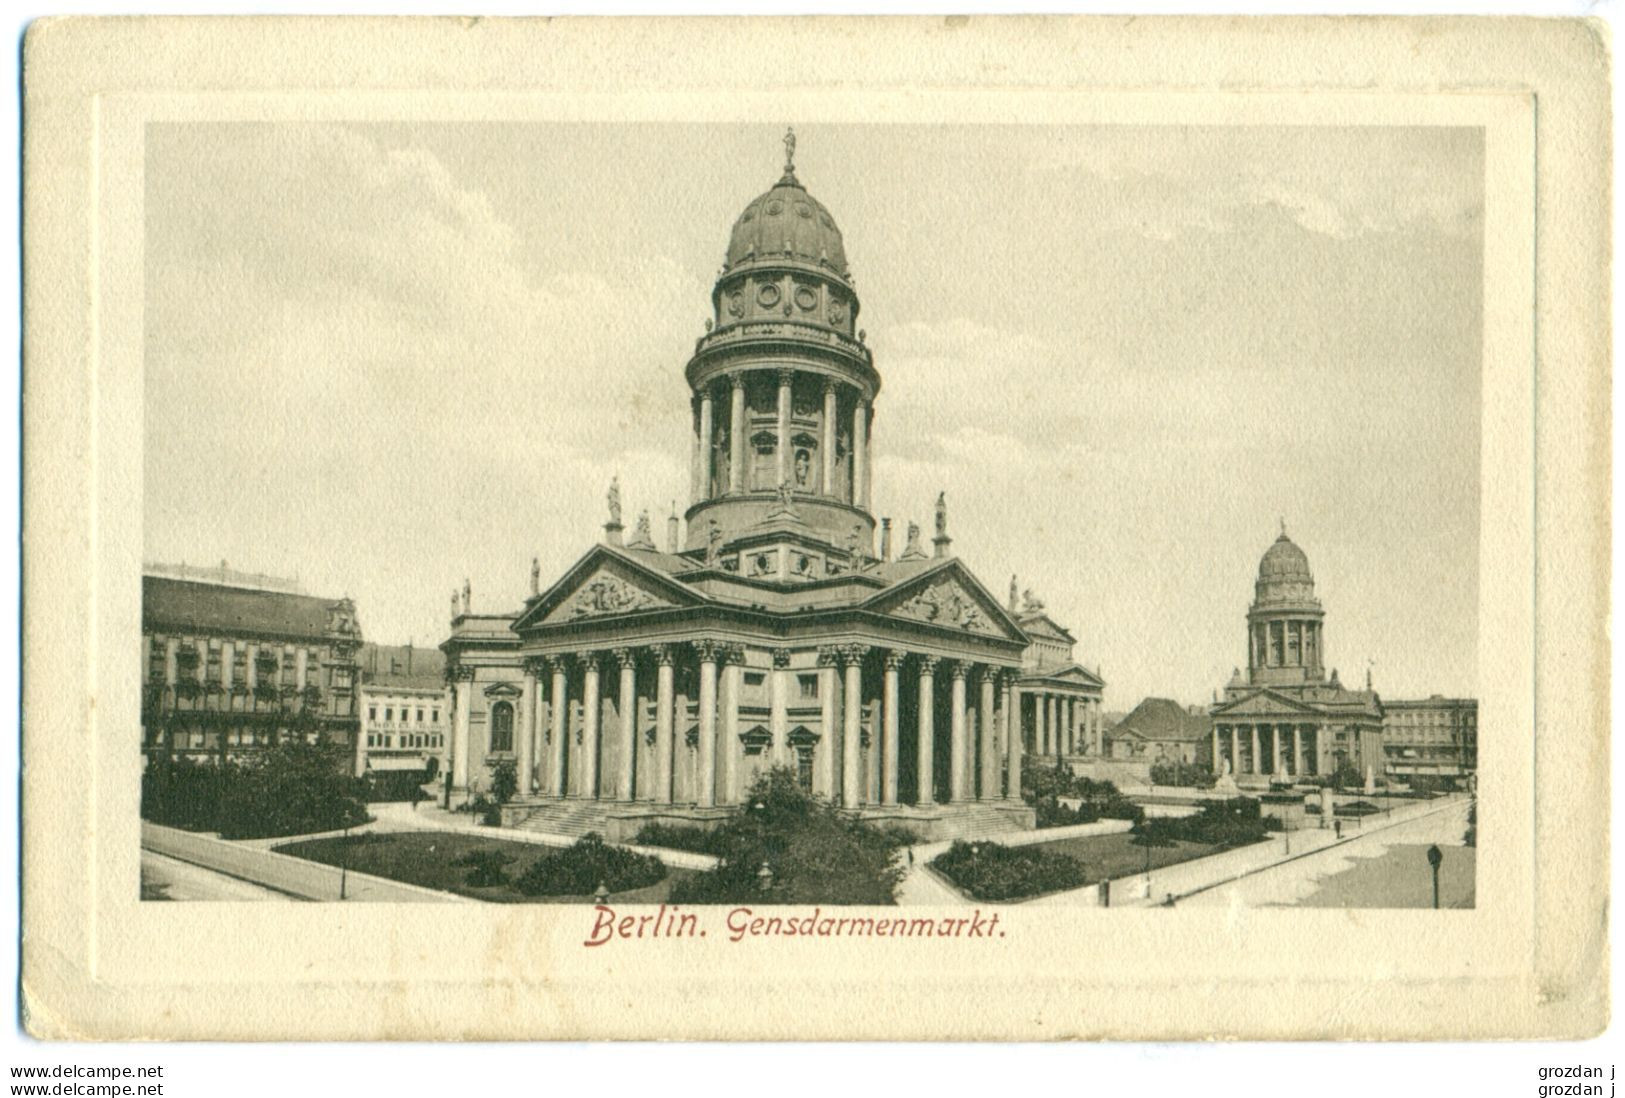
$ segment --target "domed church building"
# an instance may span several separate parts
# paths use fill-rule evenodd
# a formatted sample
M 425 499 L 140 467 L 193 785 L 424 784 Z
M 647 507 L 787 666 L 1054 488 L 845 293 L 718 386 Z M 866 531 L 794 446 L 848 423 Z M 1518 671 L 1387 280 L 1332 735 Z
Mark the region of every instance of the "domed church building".
M 836 221 L 795 176 L 791 134 L 783 176 L 739 214 L 712 297 L 712 317 L 688 364 L 692 500 L 681 537 L 674 514 L 658 546 L 646 510 L 626 535 L 617 485 L 609 488 L 603 538 L 549 587 L 532 568 L 532 596 L 513 614 L 472 614 L 466 583 L 444 647 L 454 694 L 448 802 L 489 789 L 494 768 L 510 760 L 518 772 L 519 795 L 503 810 L 506 825 L 627 840 L 649 821 L 704 823 L 737 810 L 756 777 L 774 765 L 793 768 L 809 791 L 879 822 L 901 823 L 927 839 L 1033 826 L 1033 813 L 1019 798 L 1023 736 L 1010 734 L 1029 639 L 1013 616 L 951 552 L 946 498 L 938 496 L 930 541 L 911 522 L 895 556 L 889 522 L 873 515 L 871 441 L 882 379 L 858 322 L 860 307 Z
M 1240 785 L 1263 785 L 1330 773 L 1345 762 L 1380 779 L 1386 770 L 1382 744 L 1383 708 L 1368 676 L 1364 691 L 1342 687 L 1335 669 L 1326 677 L 1323 632 L 1324 615 L 1306 554 L 1287 537 L 1284 526 L 1280 535 L 1262 557 L 1255 586 L 1255 598 L 1248 612 L 1248 665 L 1245 678 L 1238 667 L 1221 700 L 1212 709 L 1212 756 L 1216 769 L 1228 769 Z

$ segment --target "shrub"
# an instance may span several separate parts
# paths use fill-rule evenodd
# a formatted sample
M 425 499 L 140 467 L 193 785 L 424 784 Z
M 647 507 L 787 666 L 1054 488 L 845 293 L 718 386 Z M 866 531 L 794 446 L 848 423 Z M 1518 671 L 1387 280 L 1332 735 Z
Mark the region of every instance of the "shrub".
M 1205 766 L 1180 760 L 1161 760 L 1152 764 L 1150 771 L 1151 784 L 1208 789 L 1213 787 L 1217 780 L 1211 769 Z
M 518 789 L 517 765 L 511 760 L 501 760 L 493 766 L 491 785 L 492 798 L 499 804 L 506 803 L 513 798 Z
M 1069 770 L 1051 765 L 1032 765 L 1024 768 L 1021 775 L 1022 797 L 1026 803 L 1035 805 L 1039 800 L 1076 795 L 1076 778 Z
M 633 840 L 638 845 L 648 846 L 720 856 L 724 842 L 718 832 L 702 828 L 651 822 L 643 826 Z
M 1034 804 L 1036 812 L 1036 827 L 1041 829 L 1096 822 L 1100 817 L 1098 812 L 1087 803 L 1079 805 L 1077 809 L 1061 804 L 1055 797 L 1046 797 L 1037 800 Z
M 561 852 L 539 859 L 513 881 L 514 887 L 526 895 L 592 895 L 601 884 L 610 892 L 620 892 L 650 886 L 666 877 L 666 867 L 656 858 L 606 844 L 598 833 L 589 833 Z
M 1338 790 L 1358 786 L 1363 788 L 1364 778 L 1357 768 L 1346 760 L 1342 760 L 1327 777 L 1326 783 Z
M 1007 847 L 997 843 L 956 840 L 948 851 L 933 859 L 931 866 L 977 899 L 992 901 L 1018 899 L 1045 893 L 1082 887 L 1087 881 L 1086 865 L 1074 857 L 1033 847 Z
M 513 856 L 496 849 L 482 849 L 469 852 L 453 860 L 452 865 L 471 867 L 466 879 L 468 885 L 476 887 L 498 887 L 508 883 L 508 876 L 504 867 L 513 860 Z
M 826 802 L 816 800 L 801 789 L 792 768 L 776 768 L 756 781 L 746 799 L 746 808 L 716 831 L 718 867 L 681 881 L 673 888 L 670 900 L 675 903 L 889 904 L 905 871 L 896 856 L 898 846 L 913 842 L 912 835 L 900 828 L 881 829 L 841 814 Z M 760 874 L 765 864 L 771 876 Z
M 370 771 L 364 780 L 366 784 L 365 795 L 368 803 L 422 800 L 421 786 L 427 779 L 426 771 L 421 769 L 391 771 Z
M 1134 828 L 1137 835 L 1153 830 L 1164 837 L 1228 848 L 1258 842 L 1266 836 L 1266 825 L 1260 817 L 1260 803 L 1254 798 L 1240 797 L 1217 802 L 1207 802 L 1195 816 L 1144 820 Z
M 1381 808 L 1369 802 L 1361 801 L 1354 801 L 1334 806 L 1334 814 L 1342 816 L 1363 816 L 1382 812 Z

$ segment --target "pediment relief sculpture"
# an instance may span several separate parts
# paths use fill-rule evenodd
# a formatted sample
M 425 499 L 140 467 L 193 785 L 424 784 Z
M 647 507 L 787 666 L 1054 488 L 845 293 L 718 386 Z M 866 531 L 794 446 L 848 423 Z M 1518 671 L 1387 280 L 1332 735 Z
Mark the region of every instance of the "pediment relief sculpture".
M 553 616 L 557 618 L 572 619 L 627 613 L 640 610 L 672 606 L 672 602 L 611 573 L 602 571 L 595 574 L 564 602 Z
M 895 614 L 935 624 L 973 632 L 992 633 L 996 631 L 977 603 L 963 587 L 952 579 L 945 579 L 931 585 L 894 609 Z

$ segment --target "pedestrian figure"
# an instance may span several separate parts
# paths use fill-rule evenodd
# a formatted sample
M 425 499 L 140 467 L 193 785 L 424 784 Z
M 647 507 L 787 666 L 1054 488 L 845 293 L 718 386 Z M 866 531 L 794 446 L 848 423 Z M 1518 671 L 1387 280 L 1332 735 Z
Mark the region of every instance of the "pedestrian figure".
M 911 846 L 907 850 L 908 864 L 911 869 L 914 865 L 914 854 Z
M 1342 823 L 1341 819 L 1334 822 L 1335 834 L 1336 839 L 1341 840 Z

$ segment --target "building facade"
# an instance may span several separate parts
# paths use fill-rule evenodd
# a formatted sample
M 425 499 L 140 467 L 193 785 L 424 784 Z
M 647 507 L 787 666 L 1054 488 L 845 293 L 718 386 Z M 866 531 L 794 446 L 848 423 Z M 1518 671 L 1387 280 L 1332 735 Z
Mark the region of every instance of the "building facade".
M 444 679 L 445 655 L 436 649 L 366 644 L 361 651 L 359 717 L 355 771 L 357 776 L 399 774 L 402 780 L 435 781 L 443 773 L 449 748 L 450 692 Z
M 1022 671 L 1017 683 L 1023 701 L 1019 717 L 1025 753 L 1065 766 L 1072 761 L 1103 756 L 1102 700 L 1104 681 L 1097 670 L 1092 671 L 1074 660 L 1075 636 L 1046 612 L 1044 605 L 1029 588 L 1018 600 L 1018 583 L 1012 576 L 1007 608 L 1031 641 L 1022 656 Z
M 466 581 L 445 644 L 452 697 L 451 800 L 488 788 L 494 766 L 511 759 L 520 774 L 520 797 L 508 822 L 555 829 L 588 818 L 613 838 L 649 818 L 714 819 L 741 804 L 754 779 L 771 766 L 792 767 L 804 787 L 853 811 L 942 837 L 969 825 L 1031 826 L 1032 814 L 1020 801 L 1024 658 L 1031 641 L 1015 618 L 951 552 L 946 498 L 938 496 L 929 544 L 913 522 L 895 558 L 888 524 L 873 515 L 871 443 L 882 379 L 858 322 L 860 306 L 835 220 L 800 184 L 789 155 L 781 179 L 743 208 L 711 297 L 712 316 L 688 363 L 692 503 L 657 547 L 645 511 L 627 537 L 617 485 L 610 486 L 603 540 L 545 589 L 533 562 L 531 598 L 511 613 L 474 614 Z
M 1259 785 L 1329 774 L 1345 764 L 1379 779 L 1386 773 L 1383 749 L 1383 707 L 1368 678 L 1365 691 L 1343 688 L 1335 669 L 1326 677 L 1323 633 L 1324 615 L 1305 553 L 1283 531 L 1261 560 L 1252 604 L 1247 615 L 1248 662 L 1245 677 L 1238 667 L 1212 712 L 1211 753 L 1220 772 L 1228 770 L 1240 784 Z
M 1477 720 L 1478 704 L 1475 699 L 1434 696 L 1425 699 L 1384 701 L 1384 747 L 1388 773 L 1402 782 L 1416 776 L 1436 777 L 1454 782 L 1476 773 L 1478 762 Z
M 143 576 L 142 697 L 142 749 L 145 755 L 227 761 L 293 737 L 326 742 L 352 755 L 357 737 L 357 658 L 362 638 L 353 601 L 309 596 L 288 590 L 290 581 L 210 569 L 208 580 L 174 578 L 178 570 L 154 566 Z
M 1116 723 L 1106 737 L 1107 757 L 1115 761 L 1174 762 L 1212 766 L 1212 720 L 1205 709 L 1198 706 L 1186 707 L 1171 699 L 1148 697 Z

